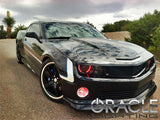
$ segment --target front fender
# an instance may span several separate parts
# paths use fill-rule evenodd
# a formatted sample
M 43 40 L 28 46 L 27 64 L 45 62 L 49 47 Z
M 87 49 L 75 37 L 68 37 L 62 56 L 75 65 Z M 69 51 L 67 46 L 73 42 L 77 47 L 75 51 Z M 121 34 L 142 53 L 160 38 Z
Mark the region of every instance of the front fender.
M 41 59 L 43 63 L 46 59 L 51 59 L 54 63 L 55 61 L 55 66 L 56 64 L 57 69 L 59 72 L 59 74 L 61 74 L 65 76 L 67 75 L 66 70 L 67 69 L 66 66 L 67 60 L 66 56 L 65 56 L 60 52 L 57 50 L 48 50 L 44 51 L 44 53 L 42 54 L 42 58 Z

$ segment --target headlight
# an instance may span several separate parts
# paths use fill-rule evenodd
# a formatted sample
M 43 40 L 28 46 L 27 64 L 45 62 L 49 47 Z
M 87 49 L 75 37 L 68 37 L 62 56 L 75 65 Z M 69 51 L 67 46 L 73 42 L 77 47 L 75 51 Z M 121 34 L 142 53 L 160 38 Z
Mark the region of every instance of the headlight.
M 93 73 L 94 67 L 90 65 L 80 65 L 80 63 L 77 67 L 78 71 L 81 76 L 89 77 L 89 75 L 91 75 Z

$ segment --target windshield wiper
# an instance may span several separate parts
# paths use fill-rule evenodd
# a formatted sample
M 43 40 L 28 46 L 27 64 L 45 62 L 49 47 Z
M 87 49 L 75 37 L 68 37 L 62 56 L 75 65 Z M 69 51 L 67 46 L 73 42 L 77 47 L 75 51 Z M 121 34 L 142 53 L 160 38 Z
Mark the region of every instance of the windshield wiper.
M 58 36 L 60 37 L 51 37 L 46 39 L 68 39 L 72 37 L 62 36 Z

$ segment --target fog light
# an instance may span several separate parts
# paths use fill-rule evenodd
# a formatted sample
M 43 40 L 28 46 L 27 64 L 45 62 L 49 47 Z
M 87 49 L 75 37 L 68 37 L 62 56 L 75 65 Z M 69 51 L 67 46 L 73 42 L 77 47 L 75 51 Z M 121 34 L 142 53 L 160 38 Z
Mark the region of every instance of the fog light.
M 82 98 L 86 97 L 89 93 L 89 91 L 86 87 L 82 87 L 77 90 L 77 95 Z

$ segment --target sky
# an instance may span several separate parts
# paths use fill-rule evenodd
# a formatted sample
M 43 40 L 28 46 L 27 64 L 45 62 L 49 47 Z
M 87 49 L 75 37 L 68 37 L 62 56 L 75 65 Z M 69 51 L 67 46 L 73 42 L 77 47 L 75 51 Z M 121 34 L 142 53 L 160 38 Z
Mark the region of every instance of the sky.
M 144 14 L 149 12 L 152 13 L 156 9 L 160 11 L 160 0 L 0 0 L 0 24 L 2 24 L 2 20 L 6 15 L 7 10 L 9 10 L 11 14 L 11 16 L 15 18 L 16 20 L 16 25 L 23 24 L 27 27 L 31 22 L 39 20 L 52 20 L 67 21 L 86 22 L 88 21 L 94 24 L 98 30 L 102 30 L 102 26 L 107 23 L 114 23 L 115 21 L 124 20 L 136 20 L 143 16 Z

